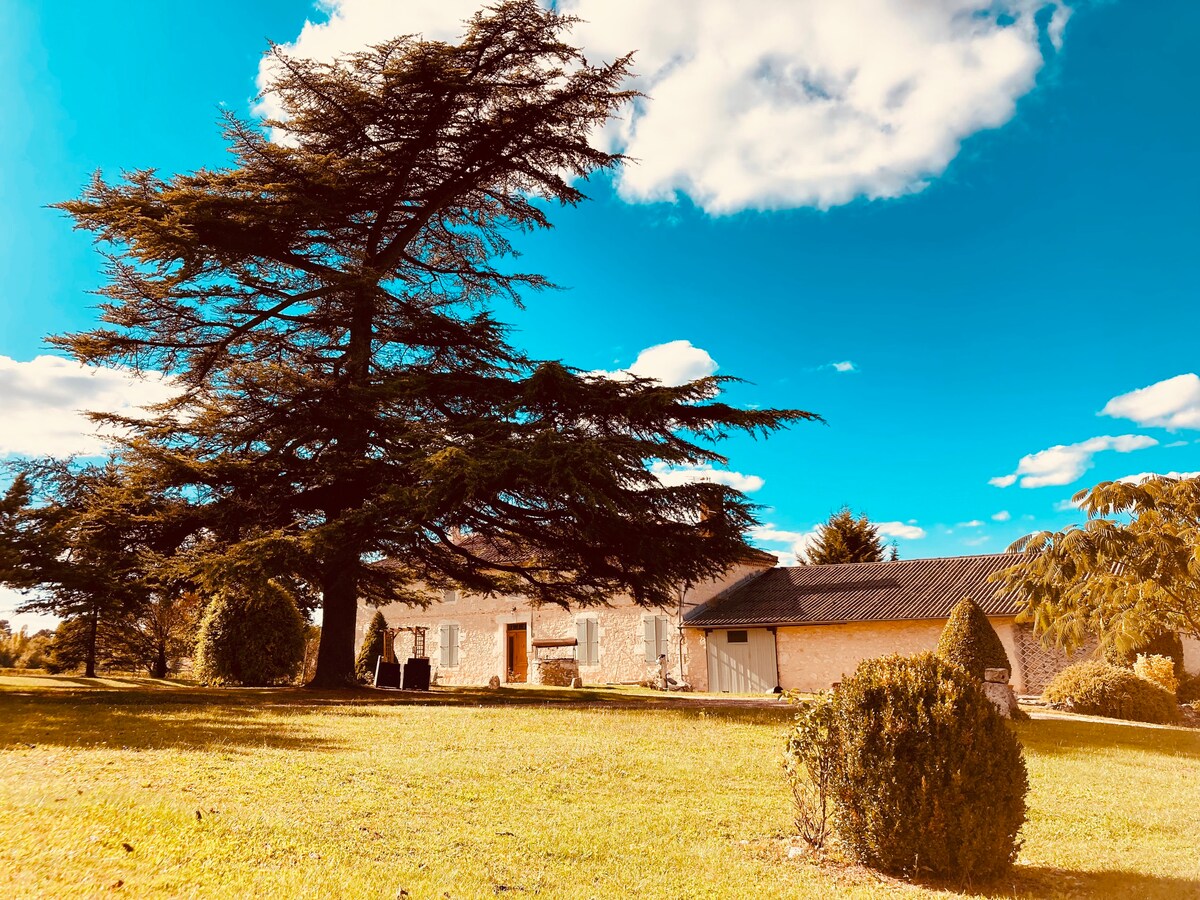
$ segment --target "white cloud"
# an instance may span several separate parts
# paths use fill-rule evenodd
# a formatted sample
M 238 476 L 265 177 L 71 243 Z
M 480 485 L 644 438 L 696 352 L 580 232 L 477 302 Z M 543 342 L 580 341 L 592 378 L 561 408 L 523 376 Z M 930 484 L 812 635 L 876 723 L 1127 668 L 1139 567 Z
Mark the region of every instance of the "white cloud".
M 981 520 L 975 519 L 968 521 L 958 523 L 956 527 L 975 528 L 982 527 L 985 523 Z
M 171 394 L 170 386 L 157 374 L 138 377 L 128 369 L 85 366 L 75 361 L 44 354 L 26 363 L 0 355 L 0 420 L 5 424 L 0 433 L 0 455 L 89 455 L 103 452 L 105 445 L 94 424 L 83 415 L 84 410 L 102 411 L 135 416 L 144 405 L 165 401 Z
M 775 543 L 794 544 L 808 539 L 818 531 L 815 527 L 807 532 L 801 532 L 777 529 L 771 522 L 763 525 L 752 527 L 749 531 L 749 536 L 753 539 L 769 543 Z
M 887 537 L 901 538 L 913 540 L 925 538 L 927 533 L 924 529 L 917 526 L 911 522 L 907 523 L 898 522 L 879 522 L 873 523 L 881 534 Z
M 830 364 L 833 369 L 839 373 L 858 372 L 856 365 L 852 361 L 846 360 L 847 361 L 835 362 Z
M 991 520 L 999 522 L 1005 522 L 1011 520 L 1011 515 L 1009 511 L 1005 510 L 1001 510 L 991 516 Z
M 1007 487 L 1020 480 L 1021 488 L 1030 488 L 1068 484 L 1080 478 L 1093 464 L 1093 458 L 1096 453 L 1110 450 L 1125 453 L 1158 445 L 1158 441 L 1148 436 L 1127 434 L 1118 436 L 1101 436 L 1071 445 L 1059 445 L 1022 457 L 1015 473 L 990 479 L 989 483 L 998 487 Z
M 750 528 L 749 537 L 757 543 L 783 545 L 786 549 L 772 547 L 768 550 L 779 557 L 781 566 L 790 566 L 798 564 L 798 560 L 804 558 L 808 550 L 820 534 L 821 525 L 814 525 L 809 531 L 803 532 L 778 529 L 770 523 Z
M 762 488 L 765 483 L 763 479 L 756 475 L 748 475 L 733 471 L 716 469 L 708 465 L 690 466 L 673 466 L 661 461 L 657 461 L 651 464 L 651 471 L 665 487 L 700 482 L 705 482 L 725 485 L 746 493 L 754 492 Z
M 1102 415 L 1130 419 L 1143 426 L 1156 426 L 1171 429 L 1185 428 L 1190 429 L 1200 428 L 1200 377 L 1193 373 L 1187 373 L 1111 398 L 1101 412 Z
M 708 352 L 692 345 L 688 340 L 676 340 L 644 349 L 638 355 L 635 361 L 628 369 L 613 371 L 599 371 L 588 373 L 613 378 L 632 376 L 655 379 L 669 386 L 678 386 L 713 374 L 719 366 Z
M 1013 116 L 1017 99 L 1031 90 L 1043 62 L 1037 13 L 1053 9 L 1044 35 L 1058 47 L 1071 9 L 1061 0 L 843 0 L 833 3 L 822 0 L 656 0 L 561 0 L 558 7 L 583 19 L 573 36 L 592 60 L 608 60 L 635 49 L 636 87 L 648 95 L 596 139 L 637 159 L 617 176 L 620 195 L 630 201 L 670 200 L 684 194 L 708 212 L 719 214 L 750 208 L 833 207 L 861 197 L 889 199 L 919 191 L 946 168 L 967 136 L 1002 125 Z M 430 39 L 454 40 L 479 0 L 409 0 L 400 4 L 371 0 L 327 0 L 329 21 L 306 24 L 289 48 L 300 55 L 326 60 L 396 34 L 421 32 Z M 269 62 L 260 67 L 260 86 L 269 70 Z M 278 111 L 269 98 L 263 110 Z
M 981 535 L 974 537 L 965 539 L 961 542 L 966 546 L 973 547 L 978 547 L 990 541 L 990 537 L 986 535 Z

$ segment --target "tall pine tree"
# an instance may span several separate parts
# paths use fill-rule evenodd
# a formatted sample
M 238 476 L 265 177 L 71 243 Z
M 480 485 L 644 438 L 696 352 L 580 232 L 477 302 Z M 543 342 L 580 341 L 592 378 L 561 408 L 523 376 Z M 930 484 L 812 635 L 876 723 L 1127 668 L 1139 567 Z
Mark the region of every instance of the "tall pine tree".
M 866 515 L 855 517 L 847 505 L 830 516 L 828 521 L 819 527 L 817 535 L 810 547 L 805 552 L 806 562 L 814 565 L 865 562 L 880 562 L 885 560 L 885 543 L 877 527 L 870 522 Z M 894 546 L 892 547 L 892 559 L 899 558 Z
M 753 519 L 741 493 L 711 483 L 666 487 L 649 473 L 649 464 L 723 463 L 713 444 L 733 430 L 764 434 L 812 413 L 738 408 L 716 401 L 724 379 L 706 378 L 678 387 L 585 375 L 560 363 L 531 360 L 509 344 L 490 304 L 550 286 L 544 277 L 514 270 L 509 236 L 549 226 L 548 210 L 584 200 L 579 184 L 621 162 L 588 139 L 634 95 L 624 88 L 630 57 L 594 66 L 562 38 L 571 20 L 528 0 L 508 0 L 472 18 L 459 45 L 401 37 L 325 65 L 271 49 L 277 76 L 268 89 L 283 105 L 275 143 L 250 123 L 226 117 L 233 166 L 163 179 L 152 171 L 135 171 L 116 184 L 97 176 L 80 199 L 60 206 L 112 248 L 102 327 L 56 340 L 80 360 L 155 368 L 173 375 L 181 393 L 148 422 L 124 423 L 135 431 L 125 448 L 173 489 L 201 504 L 222 537 L 221 566 L 233 572 L 270 561 L 321 592 L 323 627 L 313 684 L 334 687 L 354 680 L 356 602 L 423 601 L 412 585 L 462 586 L 473 592 L 522 592 L 535 603 L 594 604 L 621 590 L 647 605 L 671 603 L 680 584 L 716 575 L 745 552 L 743 532 Z M 504 564 L 485 559 L 453 538 L 466 531 L 523 547 L 521 559 Z M 617 247 L 598 236 L 593 252 L 612 255 Z

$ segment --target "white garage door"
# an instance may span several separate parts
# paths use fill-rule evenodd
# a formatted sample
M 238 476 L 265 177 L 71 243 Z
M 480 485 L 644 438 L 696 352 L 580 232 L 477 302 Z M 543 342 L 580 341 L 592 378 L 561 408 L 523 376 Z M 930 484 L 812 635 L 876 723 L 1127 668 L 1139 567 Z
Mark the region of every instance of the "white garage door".
M 742 693 L 761 693 L 773 690 L 778 683 L 776 660 L 775 633 L 765 628 L 752 629 L 723 629 L 710 631 L 707 636 L 707 652 L 710 689 L 715 691 Z

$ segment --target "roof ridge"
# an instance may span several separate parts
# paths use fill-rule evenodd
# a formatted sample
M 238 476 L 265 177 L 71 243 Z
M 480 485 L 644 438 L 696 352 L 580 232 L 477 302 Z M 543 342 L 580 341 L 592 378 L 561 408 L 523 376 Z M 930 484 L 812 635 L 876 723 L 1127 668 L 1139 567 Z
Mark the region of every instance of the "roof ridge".
M 987 554 L 964 554 L 949 556 L 919 557 L 910 559 L 867 561 L 844 563 L 812 564 L 805 564 L 793 566 L 777 566 L 775 570 L 796 570 L 831 569 L 855 566 L 893 566 L 899 564 L 907 564 L 964 559 L 985 559 L 998 557 L 1023 555 L 1023 551 L 1001 551 Z

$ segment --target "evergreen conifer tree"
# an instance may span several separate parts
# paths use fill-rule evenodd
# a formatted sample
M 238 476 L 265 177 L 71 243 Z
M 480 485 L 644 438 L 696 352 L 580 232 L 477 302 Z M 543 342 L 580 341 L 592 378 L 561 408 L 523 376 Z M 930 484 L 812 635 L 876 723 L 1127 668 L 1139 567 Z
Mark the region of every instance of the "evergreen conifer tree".
M 276 46 L 271 90 L 285 112 L 265 125 L 287 137 L 272 143 L 258 126 L 227 116 L 233 167 L 165 178 L 149 170 L 129 173 L 117 184 L 97 176 L 80 198 L 60 206 L 112 249 L 102 327 L 54 341 L 82 361 L 147 367 L 171 373 L 181 393 L 146 420 L 120 420 L 132 433 L 124 448 L 173 492 L 203 508 L 204 534 L 219 536 L 211 571 L 259 570 L 253 577 L 302 581 L 322 596 L 323 624 L 313 685 L 338 686 L 354 681 L 357 602 L 426 602 L 413 585 L 458 585 L 478 593 L 522 593 L 536 603 L 599 604 L 620 591 L 649 606 L 673 603 L 680 584 L 716 576 L 743 555 L 751 507 L 741 493 L 716 484 L 663 485 L 649 470 L 654 461 L 677 465 L 722 463 L 713 444 L 734 430 L 762 434 L 815 415 L 797 410 L 757 410 L 717 402 L 724 379 L 711 377 L 676 387 L 644 379 L 613 380 L 527 357 L 509 344 L 491 305 L 551 286 L 543 276 L 513 270 L 510 235 L 547 227 L 553 204 L 579 204 L 585 178 L 618 165 L 622 157 L 596 148 L 588 139 L 634 95 L 624 87 L 631 57 L 595 66 L 561 37 L 572 20 L 531 0 L 507 0 L 473 17 L 460 44 L 399 37 L 327 64 L 295 58 Z M 454 538 L 465 531 L 522 547 L 521 559 L 497 563 Z M 611 254 L 615 247 L 597 240 L 596 254 Z
M 387 623 L 382 613 L 377 610 L 368 626 L 361 648 L 356 661 L 356 675 L 361 682 L 368 683 L 372 681 L 376 668 L 376 662 L 383 654 L 386 635 Z
M 866 562 L 879 562 L 885 560 L 885 543 L 878 530 L 864 514 L 856 519 L 849 507 L 845 506 L 830 516 L 826 523 L 819 527 L 817 536 L 805 553 L 807 563 L 815 565 Z M 893 558 L 897 558 L 898 554 L 893 546 Z

